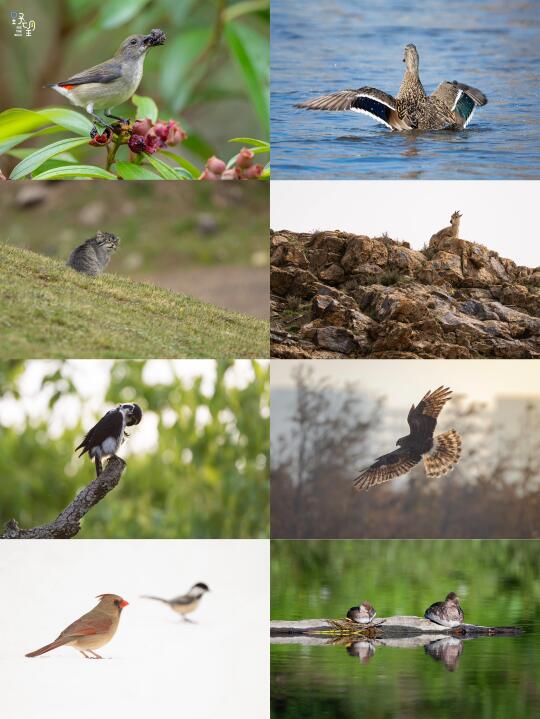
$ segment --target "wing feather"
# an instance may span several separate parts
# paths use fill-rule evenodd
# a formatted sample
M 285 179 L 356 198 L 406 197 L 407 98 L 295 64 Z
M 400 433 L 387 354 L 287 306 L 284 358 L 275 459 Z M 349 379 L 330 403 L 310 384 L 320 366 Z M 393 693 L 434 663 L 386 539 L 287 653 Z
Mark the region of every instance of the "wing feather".
M 421 457 L 407 448 L 400 448 L 392 452 L 384 455 L 377 459 L 377 461 L 369 467 L 363 470 L 353 482 L 355 489 L 359 491 L 366 490 L 373 486 L 380 484 L 400 476 L 406 473 L 420 461 Z

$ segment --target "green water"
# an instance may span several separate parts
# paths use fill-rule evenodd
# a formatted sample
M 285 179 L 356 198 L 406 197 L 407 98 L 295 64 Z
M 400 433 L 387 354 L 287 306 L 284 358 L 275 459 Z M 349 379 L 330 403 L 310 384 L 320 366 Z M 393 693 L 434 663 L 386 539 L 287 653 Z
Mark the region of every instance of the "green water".
M 306 646 L 298 644 L 271 644 L 272 677 L 271 681 L 272 717 L 302 718 L 397 717 L 401 719 L 431 717 L 518 719 L 540 715 L 540 543 L 533 541 L 272 541 L 272 619 L 343 617 L 349 607 L 365 599 L 373 603 L 380 617 L 399 614 L 421 615 L 428 605 L 443 598 L 451 590 L 459 594 L 467 623 L 521 626 L 526 634 L 516 637 L 490 637 L 427 647 L 397 648 L 377 644 Z

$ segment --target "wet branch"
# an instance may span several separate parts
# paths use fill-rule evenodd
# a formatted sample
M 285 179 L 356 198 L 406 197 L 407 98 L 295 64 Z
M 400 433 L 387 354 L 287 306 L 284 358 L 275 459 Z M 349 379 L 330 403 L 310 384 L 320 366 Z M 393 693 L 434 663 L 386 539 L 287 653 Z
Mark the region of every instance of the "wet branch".
M 21 529 L 15 519 L 8 521 L 0 538 L 7 539 L 65 539 L 73 537 L 79 532 L 81 527 L 80 522 L 83 517 L 111 491 L 118 485 L 127 464 L 117 456 L 112 456 L 108 461 L 102 473 L 79 492 L 72 502 L 63 510 L 53 522 L 29 529 Z

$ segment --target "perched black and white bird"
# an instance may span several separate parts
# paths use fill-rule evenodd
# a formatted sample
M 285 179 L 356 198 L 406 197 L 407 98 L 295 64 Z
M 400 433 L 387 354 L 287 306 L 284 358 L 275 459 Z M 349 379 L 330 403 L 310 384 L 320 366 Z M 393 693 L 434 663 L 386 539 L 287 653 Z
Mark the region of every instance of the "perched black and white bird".
M 141 408 L 137 404 L 131 403 L 119 404 L 115 409 L 109 410 L 85 436 L 82 442 L 75 450 L 83 449 L 79 457 L 88 452 L 90 458 L 95 462 L 97 477 L 102 473 L 102 459 L 108 456 L 115 455 L 127 435 L 125 431 L 126 426 L 132 426 L 140 423 L 142 416 Z
M 204 582 L 199 582 L 192 586 L 187 593 L 169 600 L 160 597 L 144 595 L 143 598 L 155 600 L 169 605 L 171 609 L 182 616 L 185 621 L 191 622 L 192 620 L 188 619 L 186 615 L 194 611 L 198 606 L 202 597 L 206 592 L 210 591 L 208 586 Z

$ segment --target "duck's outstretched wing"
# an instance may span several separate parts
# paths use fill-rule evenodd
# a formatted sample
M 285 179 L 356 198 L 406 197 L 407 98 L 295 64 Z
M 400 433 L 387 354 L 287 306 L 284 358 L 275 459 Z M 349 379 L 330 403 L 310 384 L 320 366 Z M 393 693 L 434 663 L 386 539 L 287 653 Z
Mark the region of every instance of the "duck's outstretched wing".
M 353 111 L 362 113 L 370 116 L 377 121 L 392 129 L 402 129 L 398 126 L 400 122 L 397 112 L 396 98 L 378 89 L 369 87 L 363 87 L 355 90 L 349 89 L 316 98 L 296 105 L 295 107 L 312 110 L 341 111 Z
M 464 128 L 468 125 L 471 120 L 476 107 L 482 106 L 487 104 L 487 98 L 480 90 L 466 84 L 455 81 L 451 82 L 445 81 L 438 86 L 431 97 L 438 99 L 453 112 L 456 118 L 456 123 Z
M 406 473 L 416 465 L 421 459 L 420 455 L 407 448 L 400 448 L 392 452 L 379 457 L 371 466 L 363 470 L 356 478 L 353 483 L 354 488 L 359 491 L 368 489 L 373 486 L 380 484 L 400 476 Z

